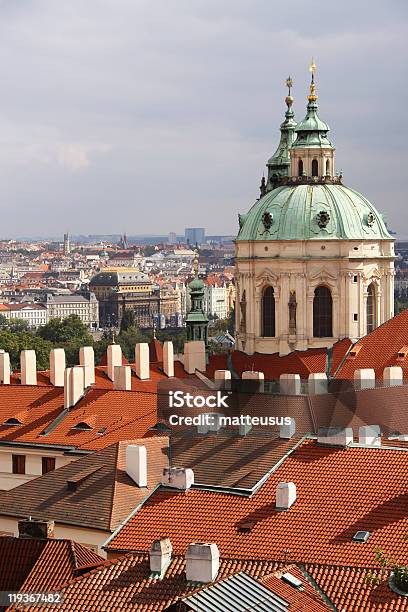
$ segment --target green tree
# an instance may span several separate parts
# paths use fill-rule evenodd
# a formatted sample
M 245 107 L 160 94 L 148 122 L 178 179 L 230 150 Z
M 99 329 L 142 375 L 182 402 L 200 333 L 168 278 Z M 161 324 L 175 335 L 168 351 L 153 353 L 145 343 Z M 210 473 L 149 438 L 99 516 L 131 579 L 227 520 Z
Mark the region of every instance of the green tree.
M 62 319 L 51 319 L 48 324 L 47 324 L 37 329 L 37 335 L 56 344 L 61 344 L 69 342 L 75 339 L 80 341 L 83 346 L 93 344 L 93 338 L 89 331 L 87 326 L 83 323 L 78 315 L 70 315 L 69 317 Z
M 126 332 L 129 328 L 136 327 L 137 325 L 135 313 L 133 310 L 128 309 L 124 311 L 121 322 L 120 328 L 120 332 Z
M 52 343 L 39 337 L 28 331 L 18 332 L 13 332 L 9 330 L 0 329 L 0 348 L 10 354 L 10 361 L 13 369 L 20 370 L 20 354 L 23 349 L 32 349 L 36 351 L 37 361 L 37 370 L 45 370 L 49 368 L 49 355 L 50 351 L 53 347 Z

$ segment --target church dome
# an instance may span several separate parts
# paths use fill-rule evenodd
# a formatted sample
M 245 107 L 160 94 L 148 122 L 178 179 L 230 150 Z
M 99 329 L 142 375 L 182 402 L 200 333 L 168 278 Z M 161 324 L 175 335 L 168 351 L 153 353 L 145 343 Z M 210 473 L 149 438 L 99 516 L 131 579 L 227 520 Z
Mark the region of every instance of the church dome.
M 256 202 L 247 214 L 239 216 L 240 227 L 236 241 L 293 240 L 333 240 L 392 239 L 381 215 L 365 197 L 356 191 L 341 184 L 309 184 L 285 185 L 273 189 Z

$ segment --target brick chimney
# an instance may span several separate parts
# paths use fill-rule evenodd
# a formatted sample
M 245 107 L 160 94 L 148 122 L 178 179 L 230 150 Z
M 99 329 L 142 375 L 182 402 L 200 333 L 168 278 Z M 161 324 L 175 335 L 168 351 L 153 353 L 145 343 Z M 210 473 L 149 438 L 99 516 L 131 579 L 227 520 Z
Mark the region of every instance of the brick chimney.
M 55 348 L 50 350 L 50 380 L 52 385 L 56 387 L 64 387 L 64 375 L 66 363 L 65 352 L 64 348 Z
M 172 545 L 170 539 L 167 537 L 152 542 L 149 553 L 150 567 L 150 571 L 154 573 L 161 574 L 171 562 L 172 550 Z
M 139 445 L 128 445 L 126 449 L 126 472 L 131 479 L 140 487 L 147 487 L 147 451 L 145 446 Z
M 37 383 L 36 358 L 36 354 L 34 350 L 23 350 L 20 355 L 21 377 L 21 385 L 36 385 Z
M 72 408 L 84 395 L 84 368 L 80 366 L 77 366 L 65 369 L 64 380 L 64 408 Z
M 146 380 L 150 378 L 150 370 L 149 351 L 149 347 L 148 343 L 137 343 L 135 347 L 135 364 L 136 374 L 138 378 L 142 380 Z
M 11 374 L 9 353 L 2 351 L 0 353 L 0 384 L 9 385 L 10 383 L 10 374 Z
M 188 582 L 208 583 L 214 581 L 218 574 L 219 568 L 219 551 L 217 545 L 214 543 L 208 543 L 196 542 L 189 545 L 186 552 L 186 578 Z
M 110 380 L 114 381 L 114 370 L 115 366 L 122 366 L 122 351 L 121 346 L 117 344 L 113 344 L 108 346 L 107 351 L 107 373 Z
M 79 360 L 80 364 L 84 369 L 84 385 L 86 389 L 91 385 L 95 383 L 95 362 L 94 351 L 93 347 L 86 346 L 80 348 L 79 353 Z
M 172 341 L 165 341 L 163 345 L 163 370 L 165 374 L 169 377 L 174 377 L 174 349 Z
M 131 366 L 114 366 L 114 390 L 131 391 Z
M 33 538 L 46 539 L 54 537 L 54 530 L 55 524 L 53 520 L 35 520 L 30 517 L 27 519 L 18 521 L 19 538 Z
M 189 489 L 194 483 L 194 474 L 193 470 L 189 468 L 171 467 L 165 467 L 163 471 L 161 482 L 162 485 L 178 489 L 185 490 Z
M 292 482 L 280 482 L 276 489 L 276 510 L 287 510 L 295 503 L 297 495 L 296 494 L 296 485 Z

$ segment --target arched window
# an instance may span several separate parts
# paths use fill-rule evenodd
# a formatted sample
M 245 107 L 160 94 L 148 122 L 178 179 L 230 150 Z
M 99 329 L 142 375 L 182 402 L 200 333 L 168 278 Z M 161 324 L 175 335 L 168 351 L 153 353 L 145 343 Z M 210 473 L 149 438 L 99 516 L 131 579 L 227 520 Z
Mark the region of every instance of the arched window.
M 367 297 L 366 315 L 367 321 L 367 333 L 372 332 L 376 327 L 376 302 L 375 287 L 371 282 L 367 289 L 368 296 Z
M 262 298 L 262 336 L 267 337 L 275 337 L 275 304 L 274 291 L 273 287 L 269 286 L 264 290 Z
M 326 163 L 326 176 L 330 176 L 330 162 L 327 158 Z
M 303 176 L 303 161 L 300 159 L 298 162 L 298 176 Z
M 332 337 L 332 298 L 330 290 L 324 286 L 318 286 L 315 290 L 313 304 L 313 333 L 314 337 Z
M 313 177 L 317 177 L 318 175 L 318 161 L 315 159 L 313 159 L 312 162 L 312 175 Z

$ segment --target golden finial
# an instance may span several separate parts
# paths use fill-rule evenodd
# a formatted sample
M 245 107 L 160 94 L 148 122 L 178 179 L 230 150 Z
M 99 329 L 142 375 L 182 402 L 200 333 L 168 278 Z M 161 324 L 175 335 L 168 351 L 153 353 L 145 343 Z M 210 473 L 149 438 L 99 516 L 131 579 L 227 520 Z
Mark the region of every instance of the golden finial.
M 197 249 L 194 251 L 195 255 L 193 261 L 193 266 L 192 270 L 193 272 L 196 277 L 198 276 L 199 266 L 199 260 L 198 251 Z
M 291 106 L 293 103 L 293 98 L 291 95 L 291 89 L 293 85 L 293 81 L 290 75 L 286 80 L 286 85 L 288 88 L 288 94 L 286 97 L 285 101 L 288 107 L 292 107 Z
M 308 97 L 309 101 L 315 101 L 317 100 L 316 89 L 314 81 L 314 76 L 316 72 L 317 68 L 315 61 L 314 63 L 314 59 L 312 56 L 310 67 L 309 65 L 309 70 L 311 73 L 310 95 Z

